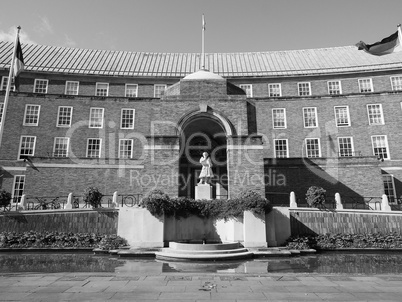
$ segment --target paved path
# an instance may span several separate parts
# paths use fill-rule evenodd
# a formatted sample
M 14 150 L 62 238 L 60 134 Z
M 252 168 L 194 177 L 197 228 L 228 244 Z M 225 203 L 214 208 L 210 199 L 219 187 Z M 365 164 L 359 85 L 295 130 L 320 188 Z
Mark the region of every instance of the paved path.
M 226 302 L 255 301 L 402 301 L 402 275 L 361 275 L 357 276 L 347 275 L 291 274 L 222 274 L 212 273 L 192 274 L 172 273 L 150 274 L 143 273 L 139 275 L 115 273 L 64 273 L 44 274 L 32 273 L 10 274 L 0 273 L 0 301 L 145 301 L 203 301 L 208 300 Z

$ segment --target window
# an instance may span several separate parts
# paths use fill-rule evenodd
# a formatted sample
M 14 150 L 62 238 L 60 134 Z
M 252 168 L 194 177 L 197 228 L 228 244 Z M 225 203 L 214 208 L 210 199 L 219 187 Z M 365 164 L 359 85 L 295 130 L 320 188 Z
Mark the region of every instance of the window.
M 339 156 L 342 157 L 350 157 L 354 155 L 353 141 L 352 137 L 340 137 L 338 138 Z
M 311 158 L 314 157 L 321 157 L 320 142 L 319 138 L 307 138 L 305 139 L 306 151 L 306 156 Z
M 155 85 L 154 86 L 154 97 L 157 98 L 161 98 L 159 97 L 163 96 L 164 92 L 166 89 L 166 85 L 164 84 L 157 84 Z
M 315 107 L 306 107 L 308 108 L 303 108 L 303 113 L 304 127 L 307 128 L 312 128 L 317 127 L 318 124 L 317 119 L 317 108 Z
M 331 95 L 337 95 L 342 94 L 341 87 L 341 82 L 339 81 L 329 81 L 328 84 L 328 93 Z
M 350 126 L 350 123 L 349 110 L 348 106 L 336 106 L 334 107 L 335 115 L 335 119 L 336 125 L 337 127 L 341 127 Z
M 108 96 L 109 84 L 107 83 L 96 83 L 96 96 Z
M 3 117 L 3 113 L 4 103 L 0 103 L 0 124 L 1 122 Z
M 54 141 L 53 156 L 56 157 L 68 157 L 68 150 L 69 142 L 69 138 L 65 137 L 56 137 Z
M 120 139 L 119 142 L 119 158 L 132 158 L 133 142 L 133 140 L 131 139 Z
M 4 76 L 3 75 L 1 82 L 0 90 L 6 91 L 8 82 L 8 77 Z M 9 90 L 14 91 L 15 91 L 15 86 L 13 82 L 11 85 L 11 89 Z
M 395 203 L 397 202 L 396 197 L 396 193 L 395 188 L 394 179 L 393 175 L 387 174 L 383 174 L 382 176 L 384 188 L 384 192 L 387 196 L 390 203 Z
M 90 128 L 102 128 L 103 126 L 103 120 L 104 108 L 90 108 L 89 127 Z
M 390 78 L 391 80 L 391 84 L 393 92 L 394 91 L 398 91 L 402 90 L 402 76 L 395 76 Z
M 284 108 L 275 108 L 271 110 L 273 111 L 272 112 L 273 128 L 276 129 L 281 129 L 286 128 L 286 109 Z
M 245 91 L 248 98 L 253 97 L 252 85 L 250 84 L 242 84 L 238 86 Z
M 35 147 L 36 141 L 36 137 L 34 136 L 21 136 L 20 143 L 20 145 L 18 159 L 23 159 L 27 156 L 33 156 L 34 154 Z
M 40 110 L 40 105 L 33 105 L 27 104 L 25 108 L 25 111 L 23 125 L 26 126 L 38 126 Z
M 138 85 L 136 84 L 126 84 L 125 87 L 125 96 L 128 97 L 137 97 L 138 95 Z
M 97 138 L 89 138 L 87 142 L 87 157 L 92 158 L 100 158 L 101 150 L 101 139 Z
M 269 97 L 281 97 L 281 84 L 268 84 L 268 93 Z
M 377 158 L 382 159 L 389 159 L 390 155 L 389 154 L 388 146 L 387 137 L 386 135 L 376 135 L 378 136 L 373 136 L 371 137 L 372 141 L 373 152 L 374 156 L 377 156 Z
M 299 96 L 307 96 L 311 95 L 310 83 L 308 82 L 301 82 L 303 83 L 298 83 L 298 92 Z
M 360 79 L 358 80 L 359 88 L 359 92 L 364 93 L 369 92 L 373 92 L 372 79 L 370 78 L 366 78 L 368 79 Z
M 135 109 L 122 109 L 121 112 L 121 129 L 134 129 L 134 123 Z
M 278 158 L 288 158 L 288 140 L 286 139 L 274 139 L 275 157 Z
M 78 95 L 79 91 L 79 82 L 77 81 L 66 81 L 65 94 L 68 95 Z
M 47 93 L 48 85 L 48 80 L 40 79 L 35 79 L 34 86 L 34 93 L 40 93 L 45 94 Z
M 24 192 L 25 179 L 25 175 L 15 175 L 14 177 L 13 194 L 12 196 L 14 204 L 15 203 L 17 203 L 21 201 L 21 198 Z
M 371 125 L 379 125 L 384 124 L 382 109 L 382 105 L 380 104 L 371 104 L 367 105 L 368 118 L 370 126 Z
M 67 106 L 59 106 L 58 108 L 57 125 L 55 126 L 60 127 L 70 127 L 71 125 L 72 117 L 73 107 Z

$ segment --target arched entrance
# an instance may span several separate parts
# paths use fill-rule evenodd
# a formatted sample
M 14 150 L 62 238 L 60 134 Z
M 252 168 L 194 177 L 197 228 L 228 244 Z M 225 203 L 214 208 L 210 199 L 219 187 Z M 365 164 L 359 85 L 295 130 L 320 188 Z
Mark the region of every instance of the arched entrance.
M 201 170 L 201 165 L 199 162 L 203 152 L 209 152 L 213 165 L 214 178 L 212 179 L 213 193 L 213 198 L 226 198 L 228 190 L 227 173 L 227 126 L 222 122 L 220 117 L 215 114 L 208 112 L 198 112 L 193 113 L 184 120 L 181 125 L 180 146 L 179 175 L 179 196 L 186 196 L 194 198 L 196 185 L 199 180 L 198 176 Z

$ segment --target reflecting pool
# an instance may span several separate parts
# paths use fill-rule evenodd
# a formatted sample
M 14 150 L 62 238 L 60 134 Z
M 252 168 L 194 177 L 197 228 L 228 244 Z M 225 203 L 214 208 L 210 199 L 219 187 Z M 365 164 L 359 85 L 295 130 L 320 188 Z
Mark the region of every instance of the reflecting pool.
M 176 262 L 160 261 L 153 258 L 121 258 L 117 256 L 103 255 L 97 255 L 82 253 L 75 254 L 71 253 L 0 253 L 0 273 L 37 272 L 45 273 L 68 272 L 113 272 L 125 274 L 157 274 L 171 272 L 200 273 L 244 273 L 253 274 L 276 273 L 309 273 L 332 274 L 402 274 L 402 253 L 384 252 L 382 253 L 323 253 L 306 256 L 283 258 L 262 258 L 247 260 L 212 262 Z

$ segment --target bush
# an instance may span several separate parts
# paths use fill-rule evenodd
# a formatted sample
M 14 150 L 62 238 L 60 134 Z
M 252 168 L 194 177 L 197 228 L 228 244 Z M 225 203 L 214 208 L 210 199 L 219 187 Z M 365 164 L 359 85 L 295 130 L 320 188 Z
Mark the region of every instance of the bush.
M 243 210 L 247 210 L 252 212 L 256 214 L 260 214 L 269 213 L 272 209 L 272 205 L 269 200 L 263 197 L 258 193 L 252 190 L 248 190 L 241 192 L 238 197 L 241 203 Z
M 151 214 L 158 217 L 164 215 L 169 216 L 173 216 L 176 218 L 184 218 L 193 215 L 203 218 L 225 219 L 241 217 L 243 216 L 244 211 L 251 211 L 257 214 L 269 213 L 272 209 L 271 203 L 256 192 L 250 190 L 241 193 L 238 198 L 229 200 L 222 200 L 218 199 L 214 200 L 196 200 L 185 197 L 181 197 L 169 198 L 169 196 L 160 190 L 153 190 L 142 200 L 142 206 L 148 209 Z
M 8 192 L 3 189 L 0 192 L 0 207 L 3 207 L 4 209 L 8 206 L 10 205 L 11 201 L 11 193 Z
M 326 194 L 325 196 L 326 191 L 322 187 L 312 186 L 307 190 L 306 196 L 306 200 L 308 204 L 312 207 L 315 207 L 323 205 L 325 202 Z
M 101 207 L 101 200 L 103 196 L 103 194 L 95 187 L 87 187 L 84 192 L 83 197 L 83 199 L 85 203 L 90 205 L 95 208 Z
M 115 235 L 105 235 L 101 240 L 98 245 L 98 248 L 102 250 L 112 250 L 117 249 L 120 247 L 127 246 L 127 241 L 123 238 L 119 236 Z
M 287 247 L 290 249 L 308 249 L 312 248 L 317 249 L 332 249 L 355 248 L 378 248 L 383 249 L 402 248 L 402 236 L 397 233 L 384 234 L 378 233 L 371 233 L 367 234 L 334 234 L 314 235 L 310 235 L 290 237 L 287 241 Z
M 142 201 L 142 206 L 148 209 L 149 212 L 154 216 L 161 216 L 164 214 L 168 216 L 170 216 L 175 213 L 170 202 L 169 196 L 160 190 L 152 190 Z

